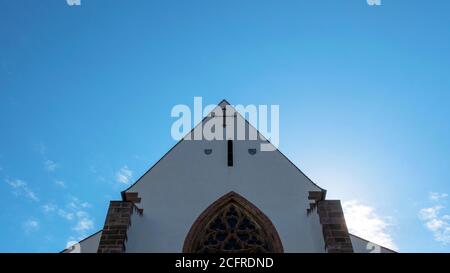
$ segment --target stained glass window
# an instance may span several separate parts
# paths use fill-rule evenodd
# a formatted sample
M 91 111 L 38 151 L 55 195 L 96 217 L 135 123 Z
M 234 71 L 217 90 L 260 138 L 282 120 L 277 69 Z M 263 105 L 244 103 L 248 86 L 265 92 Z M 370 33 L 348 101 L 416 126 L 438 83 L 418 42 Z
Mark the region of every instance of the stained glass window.
M 275 229 L 269 219 L 257 208 L 252 204 L 236 193 L 232 192 L 218 200 L 205 211 L 194 224 L 186 240 L 184 251 L 198 253 L 269 253 L 282 252 L 282 248 L 281 243 Z

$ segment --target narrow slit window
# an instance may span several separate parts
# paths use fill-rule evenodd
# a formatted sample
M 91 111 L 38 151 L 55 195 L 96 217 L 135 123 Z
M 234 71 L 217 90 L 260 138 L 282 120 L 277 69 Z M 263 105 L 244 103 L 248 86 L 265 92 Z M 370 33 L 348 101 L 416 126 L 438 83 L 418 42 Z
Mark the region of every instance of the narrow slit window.
M 232 140 L 228 140 L 227 142 L 228 152 L 228 166 L 233 166 L 233 144 Z
M 223 127 L 226 127 L 226 107 L 223 107 L 222 109 L 223 115 L 222 113 L 223 119 Z

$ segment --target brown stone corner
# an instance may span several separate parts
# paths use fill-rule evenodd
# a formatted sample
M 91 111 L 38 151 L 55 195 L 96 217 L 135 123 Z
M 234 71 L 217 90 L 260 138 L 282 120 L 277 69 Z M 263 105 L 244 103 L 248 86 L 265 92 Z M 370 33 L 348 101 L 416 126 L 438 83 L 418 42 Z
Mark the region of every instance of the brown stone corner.
M 346 224 L 344 215 L 341 204 L 340 200 L 323 200 L 318 202 L 317 206 L 320 222 L 322 225 L 323 234 L 325 243 L 325 247 L 328 253 L 353 253 L 353 248 L 348 230 Z
M 142 216 L 143 209 L 138 208 L 135 203 L 139 203 L 140 199 L 137 195 L 137 193 L 133 193 L 129 194 L 125 194 L 125 201 L 111 201 L 108 210 L 98 248 L 98 253 L 121 253 L 125 252 L 125 245 L 127 238 L 127 230 L 131 223 L 131 216 L 134 211 L 137 211 Z

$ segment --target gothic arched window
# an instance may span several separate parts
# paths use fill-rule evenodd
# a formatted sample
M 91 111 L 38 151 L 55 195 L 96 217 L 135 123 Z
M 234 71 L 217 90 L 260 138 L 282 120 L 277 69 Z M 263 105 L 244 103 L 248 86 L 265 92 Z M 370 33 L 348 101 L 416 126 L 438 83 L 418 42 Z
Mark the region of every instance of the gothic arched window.
M 276 230 L 269 218 L 255 206 L 243 197 L 234 192 L 230 192 L 216 201 L 205 210 L 197 219 L 192 226 L 185 240 L 183 252 L 188 253 L 283 253 L 283 248 L 280 239 Z

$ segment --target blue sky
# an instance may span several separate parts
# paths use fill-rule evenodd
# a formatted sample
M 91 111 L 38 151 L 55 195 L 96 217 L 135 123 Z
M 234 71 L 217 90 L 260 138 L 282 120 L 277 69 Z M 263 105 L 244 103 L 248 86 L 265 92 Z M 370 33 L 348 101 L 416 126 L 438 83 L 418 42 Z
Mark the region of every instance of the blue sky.
M 449 0 L 382 0 L 382 6 L 368 6 L 366 0 L 268 1 L 264 0 L 226 1 L 221 0 L 187 1 L 127 1 L 81 0 L 81 6 L 68 6 L 65 0 L 40 1 L 0 0 L 0 193 L 4 204 L 0 212 L 1 252 L 53 252 L 62 250 L 68 241 L 76 240 L 101 229 L 109 200 L 120 198 L 120 192 L 141 175 L 176 143 L 170 136 L 172 106 L 182 103 L 193 106 L 193 96 L 202 96 L 205 104 L 216 103 L 225 98 L 232 104 L 280 104 L 280 149 L 315 182 L 328 191 L 328 197 L 343 200 L 350 228 L 359 235 L 376 236 L 401 251 L 450 252 L 450 207 L 448 203 L 450 164 L 450 76 Z

